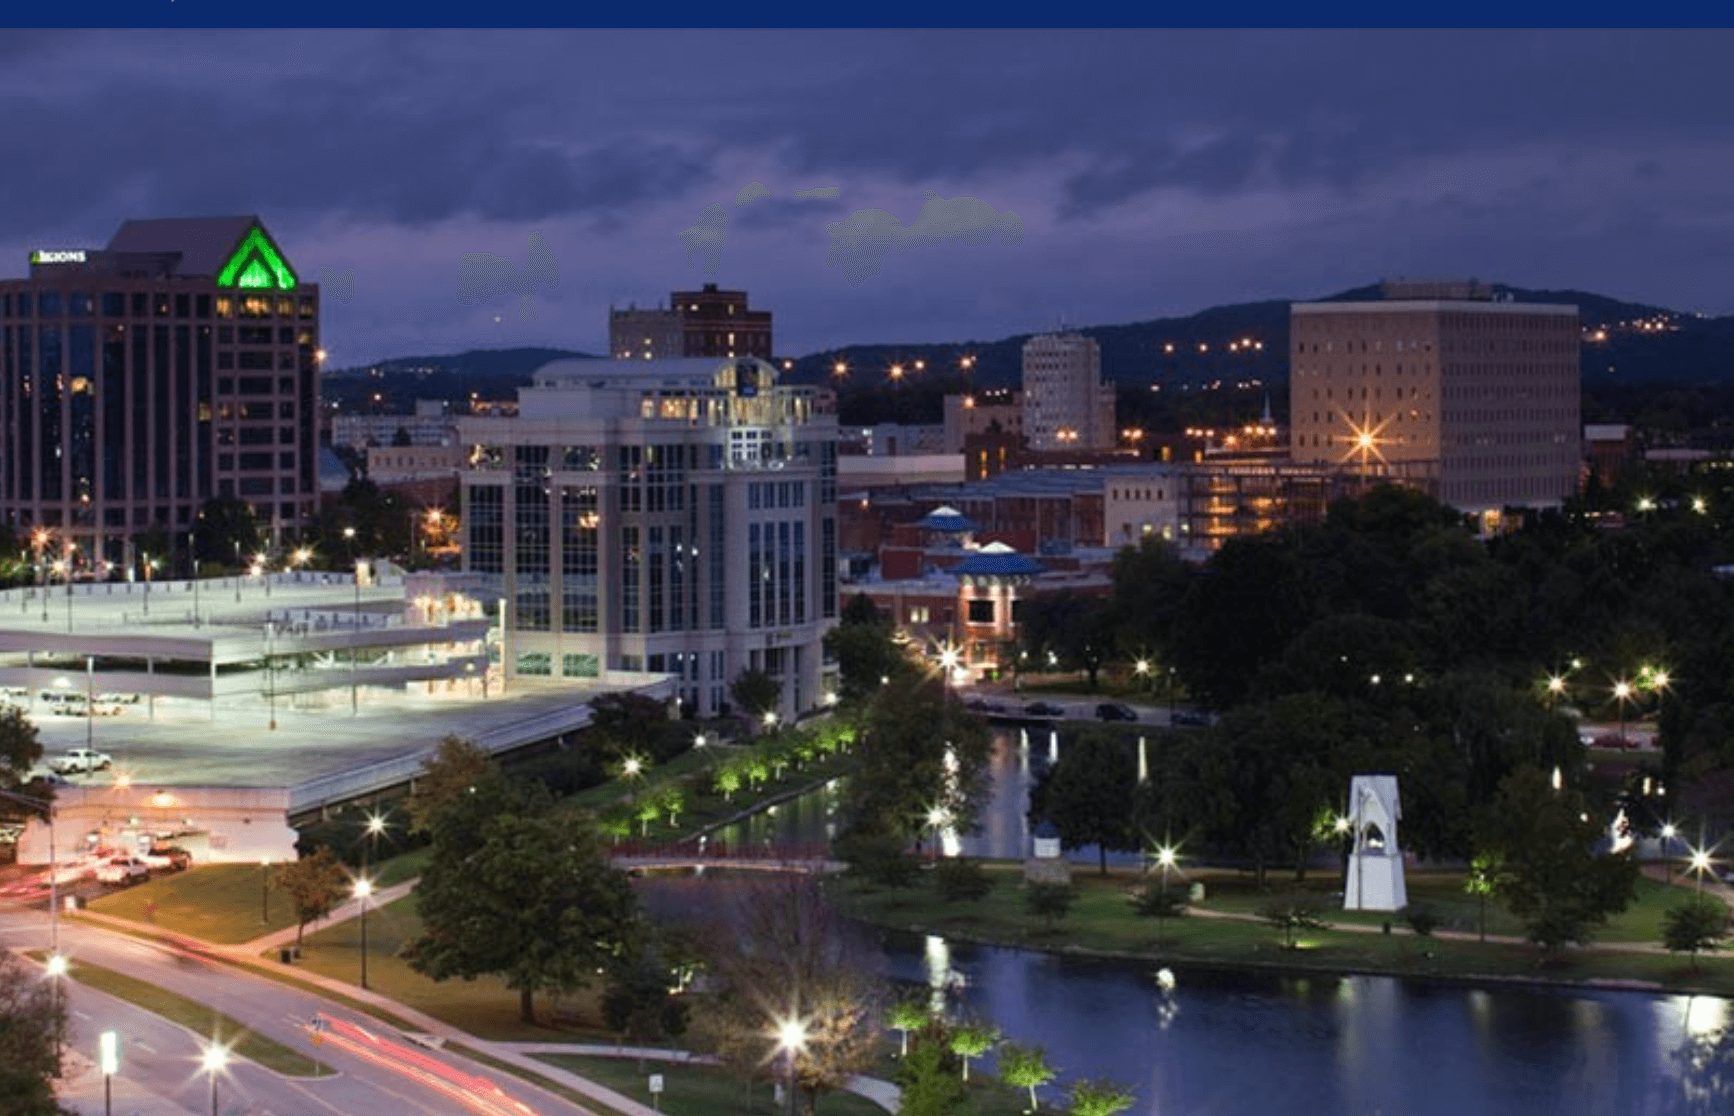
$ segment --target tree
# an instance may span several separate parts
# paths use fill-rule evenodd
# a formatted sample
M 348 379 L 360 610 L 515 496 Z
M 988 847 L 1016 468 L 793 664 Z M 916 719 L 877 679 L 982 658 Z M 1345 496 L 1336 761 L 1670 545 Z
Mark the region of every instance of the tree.
M 1690 952 L 1693 971 L 1698 970 L 1697 957 L 1699 952 L 1717 949 L 1728 930 L 1728 911 L 1719 901 L 1703 896 L 1695 896 L 1684 903 L 1669 909 L 1664 916 L 1662 931 L 1662 942 L 1670 952 Z
M 23 785 L 43 753 L 36 726 L 19 707 L 9 705 L 0 710 L 0 789 L 15 789 Z
M 53 993 L 52 985 L 7 952 L 0 950 L 0 1099 L 8 1116 L 73 1116 L 56 1102 L 54 1084 L 62 1071 L 58 1037 L 65 1032 L 67 1012 L 63 1001 Z
M 979 861 L 962 857 L 947 857 L 940 860 L 934 871 L 935 887 L 946 902 L 967 901 L 978 901 L 992 891 L 995 881 L 985 870 Z
M 1065 591 L 1054 595 L 1032 597 L 1023 601 L 1024 609 L 1020 625 L 1025 645 L 1041 662 L 1050 654 L 1067 669 L 1082 669 L 1087 673 L 1089 690 L 1097 690 L 1099 671 L 1114 649 L 1118 614 L 1112 601 L 1108 598 Z
M 679 1037 L 686 1029 L 689 1004 L 671 991 L 672 968 L 657 951 L 644 951 L 614 962 L 609 967 L 601 1002 L 605 1024 L 624 1039 L 648 1041 Z
M 1076 890 L 1068 885 L 1049 883 L 1030 883 L 1026 889 L 1026 908 L 1031 914 L 1043 917 L 1050 932 L 1056 921 L 1067 916 L 1076 899 Z
M 310 855 L 278 866 L 275 873 L 275 882 L 278 888 L 288 894 L 297 919 L 297 949 L 301 945 L 305 924 L 327 916 L 349 893 L 351 886 L 348 874 L 330 846 L 321 846 Z
M 593 819 L 581 814 L 509 813 L 494 816 L 480 828 L 478 845 L 454 844 L 436 818 L 434 852 L 415 892 L 424 931 L 407 949 L 411 967 L 435 980 L 496 974 L 520 994 L 520 1018 L 534 1024 L 533 995 L 539 991 L 569 992 L 588 985 L 599 970 L 624 953 L 638 931 L 635 901 L 624 874 L 608 865 L 605 843 Z
M 1464 885 L 1465 892 L 1476 896 L 1478 900 L 1478 937 L 1480 941 L 1486 941 L 1486 899 L 1494 893 L 1494 882 L 1498 874 L 1498 865 L 1496 855 L 1489 853 L 1480 853 L 1472 858 Z
M 867 708 L 856 748 L 860 763 L 847 788 L 851 826 L 856 830 L 911 840 L 932 829 L 932 818 L 940 815 L 955 832 L 971 832 L 988 793 L 987 765 L 992 751 L 992 738 L 984 722 L 964 709 L 936 677 L 908 677 L 881 688 Z
M 904 1061 L 898 1072 L 900 1091 L 898 1116 L 950 1116 L 968 1108 L 968 1097 L 965 1085 L 959 1076 L 951 1072 L 942 1030 L 937 1024 L 932 1024 Z
M 1131 1088 L 1106 1079 L 1079 1081 L 1073 1085 L 1070 1096 L 1069 1116 L 1111 1116 L 1130 1107 L 1135 1102 L 1135 1094 Z
M 220 496 L 209 499 L 201 506 L 193 532 L 195 555 L 198 561 L 243 565 L 258 551 L 260 536 L 254 510 L 251 504 L 234 496 Z
M 1132 850 L 1139 847 L 1139 837 L 1133 822 L 1136 783 L 1134 762 L 1122 738 L 1111 730 L 1088 725 L 1070 734 L 1057 763 L 1048 769 L 1030 795 L 1031 820 L 1046 817 L 1058 829 L 1063 847 L 1069 850 L 1094 844 L 1098 847 L 1100 875 L 1107 876 L 1106 857 L 1108 850 Z
M 999 1073 L 1002 1080 L 1013 1087 L 1028 1089 L 1030 1098 L 1030 1113 L 1036 1112 L 1039 1106 L 1036 1089 L 1052 1080 L 1058 1071 L 1047 1062 L 1045 1052 L 1041 1046 L 1007 1042 L 1002 1046 L 998 1060 Z
M 865 594 L 857 593 L 843 608 L 839 624 L 825 633 L 824 642 L 826 652 L 837 662 L 839 674 L 839 699 L 843 704 L 853 706 L 865 702 L 878 690 L 884 679 L 907 673 L 913 666 L 910 657 L 894 638 L 895 628 L 890 619 L 880 615 L 873 603 Z
M 766 713 L 774 711 L 780 702 L 782 686 L 778 680 L 763 670 L 749 668 L 742 671 L 731 685 L 730 693 L 736 705 L 753 718 L 762 718 Z
M 1259 908 L 1258 914 L 1261 918 L 1283 931 L 1285 948 L 1294 949 L 1294 935 L 1296 930 L 1321 928 L 1324 924 L 1319 915 L 1319 909 L 1310 899 L 1299 897 L 1288 897 L 1271 900 Z
M 590 699 L 592 731 L 609 750 L 618 755 L 643 752 L 660 762 L 670 758 L 665 739 L 678 739 L 683 746 L 691 737 L 690 729 L 681 729 L 676 737 L 666 703 L 632 691 L 616 691 L 596 695 Z
M 1604 833 L 1604 825 L 1589 814 L 1580 794 L 1573 788 L 1553 789 L 1547 776 L 1535 767 L 1523 767 L 1502 781 L 1495 807 L 1482 825 L 1478 851 L 1495 855 L 1494 894 L 1525 924 L 1527 939 L 1551 951 L 1569 943 L 1586 944 L 1609 916 L 1624 910 L 1634 897 L 1639 865 L 1626 854 L 1597 855 L 1594 849 Z
M 1001 1038 L 999 1029 L 991 1023 L 983 1020 L 963 1021 L 953 1028 L 950 1035 L 950 1051 L 959 1057 L 962 1063 L 962 1081 L 968 1081 L 970 1059 L 986 1055 Z
M 434 756 L 424 763 L 422 773 L 415 779 L 408 803 L 411 832 L 428 832 L 436 814 L 460 796 L 473 793 L 479 781 L 499 771 L 490 754 L 472 742 L 452 734 L 442 739 Z
M 793 1057 L 793 1078 L 806 1096 L 810 1113 L 818 1095 L 841 1088 L 856 1074 L 867 1071 L 876 1061 L 888 986 L 880 971 L 876 947 L 825 902 L 818 880 L 803 873 L 785 873 L 768 880 L 740 883 L 708 926 L 710 990 L 694 1010 L 693 1037 L 740 1072 L 753 1074 L 778 1057 L 777 1036 L 780 1025 L 794 1019 L 804 1024 L 805 1041 Z
M 900 1032 L 901 1044 L 900 1056 L 907 1056 L 909 1051 L 909 1035 L 927 1025 L 932 1017 L 932 1011 L 925 997 L 915 996 L 906 996 L 893 1003 L 888 1012 L 888 1026 Z

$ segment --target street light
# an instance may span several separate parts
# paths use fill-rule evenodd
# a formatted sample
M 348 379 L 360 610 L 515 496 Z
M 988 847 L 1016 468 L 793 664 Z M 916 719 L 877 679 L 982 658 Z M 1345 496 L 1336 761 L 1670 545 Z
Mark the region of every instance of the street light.
M 354 886 L 354 895 L 360 902 L 360 930 L 361 952 L 360 979 L 361 989 L 368 989 L 367 964 L 368 957 L 367 936 L 367 922 L 368 898 L 373 892 L 372 882 L 363 876 L 356 880 Z
M 218 1108 L 218 1090 L 217 1085 L 219 1076 L 226 1066 L 228 1058 L 227 1049 L 214 1043 L 206 1046 L 202 1060 L 202 1069 L 210 1077 L 210 1116 L 217 1116 Z
M 1691 850 L 1689 869 L 1697 875 L 1697 892 L 1702 896 L 1704 875 L 1712 867 L 1712 858 L 1709 850 L 1700 848 Z
M 99 1037 L 99 1066 L 104 1078 L 105 1116 L 112 1116 L 112 1077 L 118 1070 L 118 1037 L 115 1031 L 103 1031 Z
M 43 557 L 44 552 L 50 539 L 50 532 L 45 528 L 38 527 L 32 534 L 32 544 L 36 554 L 35 569 L 37 583 L 43 598 L 43 612 L 42 619 L 45 625 L 48 621 L 48 587 Z
M 352 715 L 358 714 L 358 682 L 356 677 L 357 663 L 357 643 L 360 633 L 360 572 L 355 540 L 357 535 L 353 526 L 343 528 L 343 536 L 349 542 L 352 562 L 352 573 L 354 584 L 354 621 L 355 631 L 352 637 L 350 652 L 352 689 Z
M 1633 696 L 1633 686 L 1627 681 L 1622 679 L 1615 682 L 1612 693 L 1616 701 L 1618 713 L 1620 746 L 1625 747 L 1625 703 Z
M 1164 938 L 1164 930 L 1167 907 L 1167 887 L 1169 871 L 1175 867 L 1177 862 L 1177 850 L 1174 846 L 1166 844 L 1157 849 L 1157 864 L 1161 871 L 1160 902 L 1157 909 L 1158 931 L 1158 947 L 1162 946 Z
M 1665 883 L 1671 887 L 1671 878 L 1672 858 L 1669 852 L 1668 845 L 1677 835 L 1676 827 L 1671 823 L 1663 823 L 1660 832 L 1662 843 L 1662 852 L 1665 868 Z
M 45 966 L 46 977 L 52 981 L 51 987 L 55 1009 L 55 1036 L 56 1058 L 58 1063 L 59 1051 L 64 1042 L 64 1016 L 62 978 L 66 976 L 68 969 L 67 957 L 55 951 L 47 958 Z
M 270 858 L 261 858 L 261 924 L 269 924 L 268 903 L 269 868 L 271 864 Z
M 151 579 L 151 574 L 158 564 L 156 559 L 145 553 L 141 557 L 145 583 L 143 613 L 148 616 Z
M 369 816 L 364 831 L 364 837 L 365 841 L 362 868 L 363 875 L 367 872 L 369 863 L 375 851 L 375 845 L 378 837 L 386 831 L 387 824 L 383 815 L 375 814 Z
M 71 565 L 68 559 L 59 559 L 53 565 L 54 572 L 60 574 L 63 578 L 66 588 L 67 630 L 70 634 L 72 628 L 72 601 L 71 578 Z M 44 618 L 46 621 L 46 597 L 45 600 L 45 614 Z
M 784 1055 L 787 1079 L 787 1113 L 792 1116 L 796 1113 L 795 1091 L 796 1085 L 796 1056 L 804 1050 L 807 1038 L 807 1027 L 797 1018 L 789 1018 L 779 1023 L 776 1032 L 778 1050 Z

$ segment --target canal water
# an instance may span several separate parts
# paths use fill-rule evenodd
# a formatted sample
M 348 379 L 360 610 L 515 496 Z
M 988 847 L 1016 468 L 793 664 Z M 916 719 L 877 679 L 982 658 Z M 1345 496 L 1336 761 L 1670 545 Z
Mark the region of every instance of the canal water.
M 1349 1116 L 1734 1116 L 1734 1005 L 1726 998 L 1515 986 L 1489 988 L 1364 976 L 1298 976 L 1180 967 L 1164 974 L 1150 964 L 1076 958 L 892 932 L 876 932 L 890 977 L 929 989 L 952 1012 L 984 1015 L 1014 1041 L 1042 1044 L 1064 1083 L 1102 1075 L 1136 1087 L 1133 1116 L 1261 1116 L 1316 1113 Z M 993 795 L 982 816 L 982 831 L 958 841 L 966 855 L 1021 856 L 1027 852 L 1026 792 L 1050 754 L 1045 733 L 1026 737 L 1014 730 L 998 732 L 993 762 Z M 838 783 L 717 834 L 728 841 L 814 843 L 835 836 L 842 785 Z M 715 886 L 693 880 L 669 883 L 682 889 Z M 1064 1098 L 1050 1087 L 1044 1100 L 1059 1106 Z M 1093 850 L 1079 850 L 1077 860 L 1094 860 Z

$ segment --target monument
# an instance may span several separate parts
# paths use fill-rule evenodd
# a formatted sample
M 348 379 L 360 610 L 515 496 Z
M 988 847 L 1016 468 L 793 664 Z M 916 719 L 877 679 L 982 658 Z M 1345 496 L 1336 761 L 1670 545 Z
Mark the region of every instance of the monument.
M 1397 779 L 1392 775 L 1355 775 L 1351 781 L 1348 819 L 1353 842 L 1344 897 L 1344 909 L 1393 912 L 1403 909 L 1407 904 L 1402 855 L 1398 840 L 1398 826 L 1401 816 Z

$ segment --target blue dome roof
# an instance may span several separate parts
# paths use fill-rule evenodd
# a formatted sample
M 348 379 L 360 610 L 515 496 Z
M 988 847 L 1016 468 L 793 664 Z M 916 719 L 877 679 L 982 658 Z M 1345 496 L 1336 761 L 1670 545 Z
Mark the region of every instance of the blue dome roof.
M 968 532 L 976 529 L 976 523 L 949 506 L 942 506 L 935 509 L 918 521 L 917 526 L 924 529 L 948 532 Z
M 1045 568 L 1038 562 L 1000 543 L 991 543 L 949 567 L 949 572 L 962 576 L 1031 576 L 1044 572 Z

